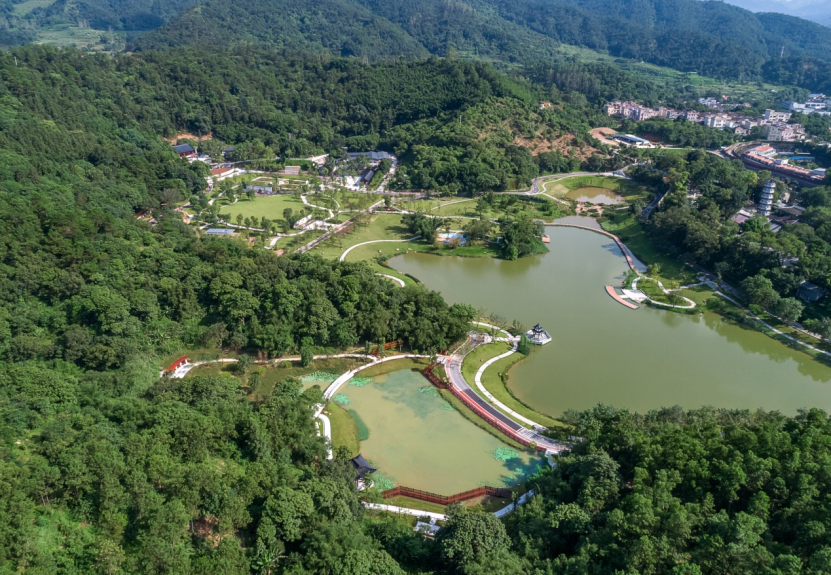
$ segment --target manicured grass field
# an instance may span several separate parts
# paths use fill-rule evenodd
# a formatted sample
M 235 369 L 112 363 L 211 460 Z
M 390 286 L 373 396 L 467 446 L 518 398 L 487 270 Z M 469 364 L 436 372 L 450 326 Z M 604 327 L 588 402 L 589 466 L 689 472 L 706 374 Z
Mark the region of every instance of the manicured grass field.
M 256 197 L 252 200 L 243 197 L 239 198 L 237 202 L 231 205 L 227 205 L 221 208 L 221 214 L 230 216 L 230 221 L 235 222 L 236 215 L 241 214 L 245 217 L 255 216 L 259 218 L 265 217 L 272 221 L 283 220 L 283 209 L 290 208 L 297 212 L 303 212 L 304 205 L 299 195 L 289 194 L 280 194 L 280 195 Z
M 509 392 L 498 374 L 506 372 L 511 366 L 524 357 L 517 353 L 500 360 L 490 366 L 483 375 L 482 380 L 484 386 L 496 399 L 518 413 L 536 422 L 549 427 L 563 425 L 552 418 L 527 407 L 515 399 Z M 498 342 L 477 347 L 476 349 L 465 357 L 462 367 L 462 373 L 466 381 L 478 391 L 475 384 L 475 374 L 486 361 L 510 350 L 511 346 L 504 342 Z
M 476 212 L 478 199 L 462 199 L 454 198 L 449 201 L 425 200 L 419 200 L 402 204 L 403 209 L 423 211 L 432 215 L 458 217 L 458 220 L 453 220 L 450 226 L 458 230 L 468 222 L 463 218 L 479 218 L 480 214 Z M 515 204 L 504 209 L 496 209 L 489 207 L 480 215 L 488 219 L 497 219 L 506 215 L 524 215 L 549 221 L 568 214 L 563 213 L 564 205 L 553 203 L 554 211 L 550 212 L 553 204 L 546 199 L 539 196 L 532 198 L 520 196 L 514 196 L 518 199 Z
M 339 447 L 346 447 L 349 451 L 352 457 L 357 456 L 360 451 L 360 442 L 356 423 L 348 412 L 334 402 L 330 402 L 327 406 L 324 412 L 329 418 L 331 423 L 332 439 L 333 449 Z
M 344 235 L 335 236 L 313 252 L 327 258 L 339 258 L 344 250 L 354 245 L 368 241 L 395 239 L 406 239 L 412 236 L 401 223 L 401 215 L 380 213 L 372 216 L 370 222 L 367 226 L 353 226 L 351 230 Z M 362 248 L 351 251 L 348 257 L 349 261 L 372 258 L 370 249 L 362 258 L 356 252 Z M 400 249 L 401 245 L 390 244 L 385 245 L 394 245 Z M 377 244 L 381 246 L 386 244 Z M 366 247 L 372 248 L 372 245 Z
M 284 249 L 286 253 L 290 253 L 320 236 L 323 232 L 316 230 L 310 230 L 297 234 L 281 238 L 276 242 L 273 249 Z

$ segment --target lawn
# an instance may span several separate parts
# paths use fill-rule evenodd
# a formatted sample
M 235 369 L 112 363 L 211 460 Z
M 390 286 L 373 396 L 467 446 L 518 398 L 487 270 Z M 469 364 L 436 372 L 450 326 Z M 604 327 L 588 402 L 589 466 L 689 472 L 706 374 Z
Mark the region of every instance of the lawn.
M 554 427 L 563 425 L 553 418 L 540 413 L 521 403 L 512 396 L 503 382 L 499 374 L 505 372 L 515 363 L 524 357 L 517 353 L 500 360 L 490 366 L 483 375 L 482 380 L 484 386 L 495 398 L 514 411 L 530 419 L 548 427 Z M 511 346 L 504 341 L 480 346 L 465 357 L 462 367 L 462 374 L 466 381 L 479 392 L 475 384 L 475 374 L 486 361 L 510 350 Z
M 300 247 L 310 242 L 324 233 L 319 230 L 312 230 L 294 234 L 290 236 L 279 238 L 272 249 L 284 249 L 287 253 L 291 253 Z
M 339 447 L 346 447 L 352 457 L 357 456 L 360 451 L 360 443 L 357 425 L 354 420 L 348 412 L 334 402 L 329 402 L 324 412 L 330 419 L 332 435 L 332 443 L 333 449 Z
M 514 195 L 515 203 L 505 208 L 499 208 L 489 207 L 482 212 L 481 216 L 493 220 L 507 215 L 520 216 L 525 215 L 547 221 L 551 221 L 568 214 L 563 213 L 564 206 L 539 196 L 531 197 Z M 476 210 L 478 203 L 478 199 L 462 199 L 454 198 L 449 201 L 425 200 L 419 200 L 402 204 L 403 209 L 422 211 L 436 216 L 459 217 L 450 224 L 454 229 L 459 229 L 468 222 L 461 218 L 479 218 L 480 214 Z
M 18 17 L 25 16 L 37 8 L 45 8 L 52 5 L 57 0 L 24 0 L 26 1 L 16 4 L 12 4 L 13 10 L 13 14 Z
M 231 217 L 227 221 L 235 222 L 237 214 L 242 214 L 243 217 L 248 217 L 255 216 L 259 218 L 265 217 L 272 221 L 283 220 L 283 210 L 290 207 L 295 213 L 303 211 L 305 207 L 299 195 L 289 194 L 278 194 L 280 195 L 255 197 L 252 201 L 243 196 L 234 204 L 223 206 L 220 213 Z
M 696 282 L 696 273 L 677 259 L 668 256 L 658 251 L 635 216 L 627 211 L 610 211 L 604 217 L 598 220 L 601 224 L 603 229 L 618 236 L 641 262 L 645 264 L 659 264 L 661 269 L 658 277 L 665 286 L 670 282 L 679 282 L 683 285 Z

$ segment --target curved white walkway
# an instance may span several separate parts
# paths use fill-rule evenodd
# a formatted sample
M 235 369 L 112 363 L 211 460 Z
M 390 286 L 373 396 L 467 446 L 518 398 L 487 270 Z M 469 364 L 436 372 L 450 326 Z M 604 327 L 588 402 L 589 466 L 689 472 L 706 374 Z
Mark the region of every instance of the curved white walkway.
M 505 413 L 518 420 L 537 429 L 545 429 L 545 426 L 531 420 L 516 412 L 495 398 L 484 386 L 481 379 L 486 369 L 492 364 L 517 352 L 518 339 L 505 330 L 496 326 L 482 322 L 471 322 L 473 323 L 495 329 L 503 333 L 504 337 L 499 339 L 502 341 L 508 341 L 512 343 L 512 349 L 505 353 L 490 359 L 481 366 L 475 375 L 474 381 L 476 386 L 485 396 L 488 400 Z
M 383 358 L 373 358 L 373 362 L 358 367 L 352 370 L 346 372 L 337 378 L 324 392 L 324 398 L 331 399 L 340 387 L 350 380 L 357 373 L 372 366 L 394 360 L 408 358 L 425 358 L 429 359 L 430 355 L 414 354 L 402 354 L 390 356 Z M 368 356 L 360 356 L 365 358 Z
M 403 514 L 419 517 L 429 517 L 436 520 L 445 521 L 447 520 L 447 515 L 438 513 L 400 507 L 383 504 L 362 501 L 362 504 L 369 509 L 388 512 L 392 513 Z
M 375 275 L 389 279 L 397 283 L 402 287 L 406 287 L 406 283 L 401 279 L 391 275 L 379 273 L 376 273 Z
M 686 305 L 675 305 L 654 300 L 650 298 L 650 302 L 653 304 L 665 307 L 680 309 L 693 309 L 696 307 L 696 303 L 688 298 L 681 296 L 687 303 Z M 637 283 L 642 279 L 655 281 L 664 294 L 667 294 L 675 290 L 669 290 L 664 287 L 661 281 L 645 276 L 640 276 L 634 279 L 632 283 L 632 290 L 637 290 Z
M 321 421 L 322 425 L 322 434 L 327 440 L 327 459 L 329 460 L 333 459 L 332 439 L 331 422 L 328 416 L 322 413 L 323 406 L 319 404 L 320 406 L 315 415 L 315 417 Z
M 338 261 L 344 261 L 348 253 L 354 249 L 359 247 L 365 245 L 376 243 L 384 243 L 407 242 L 416 240 L 420 238 L 420 235 L 412 238 L 401 240 L 373 240 L 364 242 L 351 246 L 344 251 L 341 255 Z
M 447 521 L 447 516 L 443 514 L 414 509 L 362 501 L 362 504 L 368 509 L 408 515 L 419 517 L 429 517 L 436 520 Z M 516 504 L 512 503 L 492 514 L 499 518 L 503 517 L 514 511 L 517 506 L 525 504 L 529 499 L 535 495 L 534 490 L 530 490 L 518 498 Z

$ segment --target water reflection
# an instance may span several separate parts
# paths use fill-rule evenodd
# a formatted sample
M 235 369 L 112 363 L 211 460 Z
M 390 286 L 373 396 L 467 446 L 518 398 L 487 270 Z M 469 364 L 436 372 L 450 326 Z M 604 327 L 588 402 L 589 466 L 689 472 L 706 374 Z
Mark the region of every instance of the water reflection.
M 551 253 L 514 262 L 480 258 L 426 257 L 415 253 L 394 258 L 390 263 L 397 269 L 414 275 L 452 302 L 465 302 L 528 325 L 540 322 L 555 339 L 511 370 L 509 384 L 520 399 L 547 413 L 558 414 L 569 408 L 582 409 L 601 403 L 643 411 L 673 404 L 693 409 L 707 404 L 721 407 L 778 409 L 789 414 L 809 405 L 831 410 L 831 368 L 826 361 L 818 361 L 802 351 L 783 344 L 750 327 L 721 319 L 715 314 L 692 316 L 650 308 L 630 310 L 611 300 L 602 287 L 615 282 L 627 265 L 615 243 L 600 235 L 576 229 L 549 227 Z

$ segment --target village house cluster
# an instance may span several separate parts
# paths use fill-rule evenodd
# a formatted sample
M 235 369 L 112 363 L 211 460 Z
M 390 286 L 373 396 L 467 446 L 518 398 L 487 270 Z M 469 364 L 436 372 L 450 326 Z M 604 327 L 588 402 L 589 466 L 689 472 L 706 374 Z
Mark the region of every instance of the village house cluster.
M 635 121 L 642 121 L 654 117 L 661 117 L 673 120 L 682 117 L 691 122 L 718 129 L 731 131 L 738 135 L 746 135 L 754 127 L 759 126 L 763 128 L 766 140 L 789 142 L 805 140 L 805 130 L 801 124 L 787 124 L 793 114 L 767 109 L 763 118 L 753 118 L 735 111 L 725 112 L 723 106 L 714 98 L 703 98 L 698 101 L 714 110 L 710 112 L 700 112 L 692 110 L 681 111 L 665 107 L 651 108 L 632 102 L 613 101 L 607 105 L 607 115 L 618 116 Z

